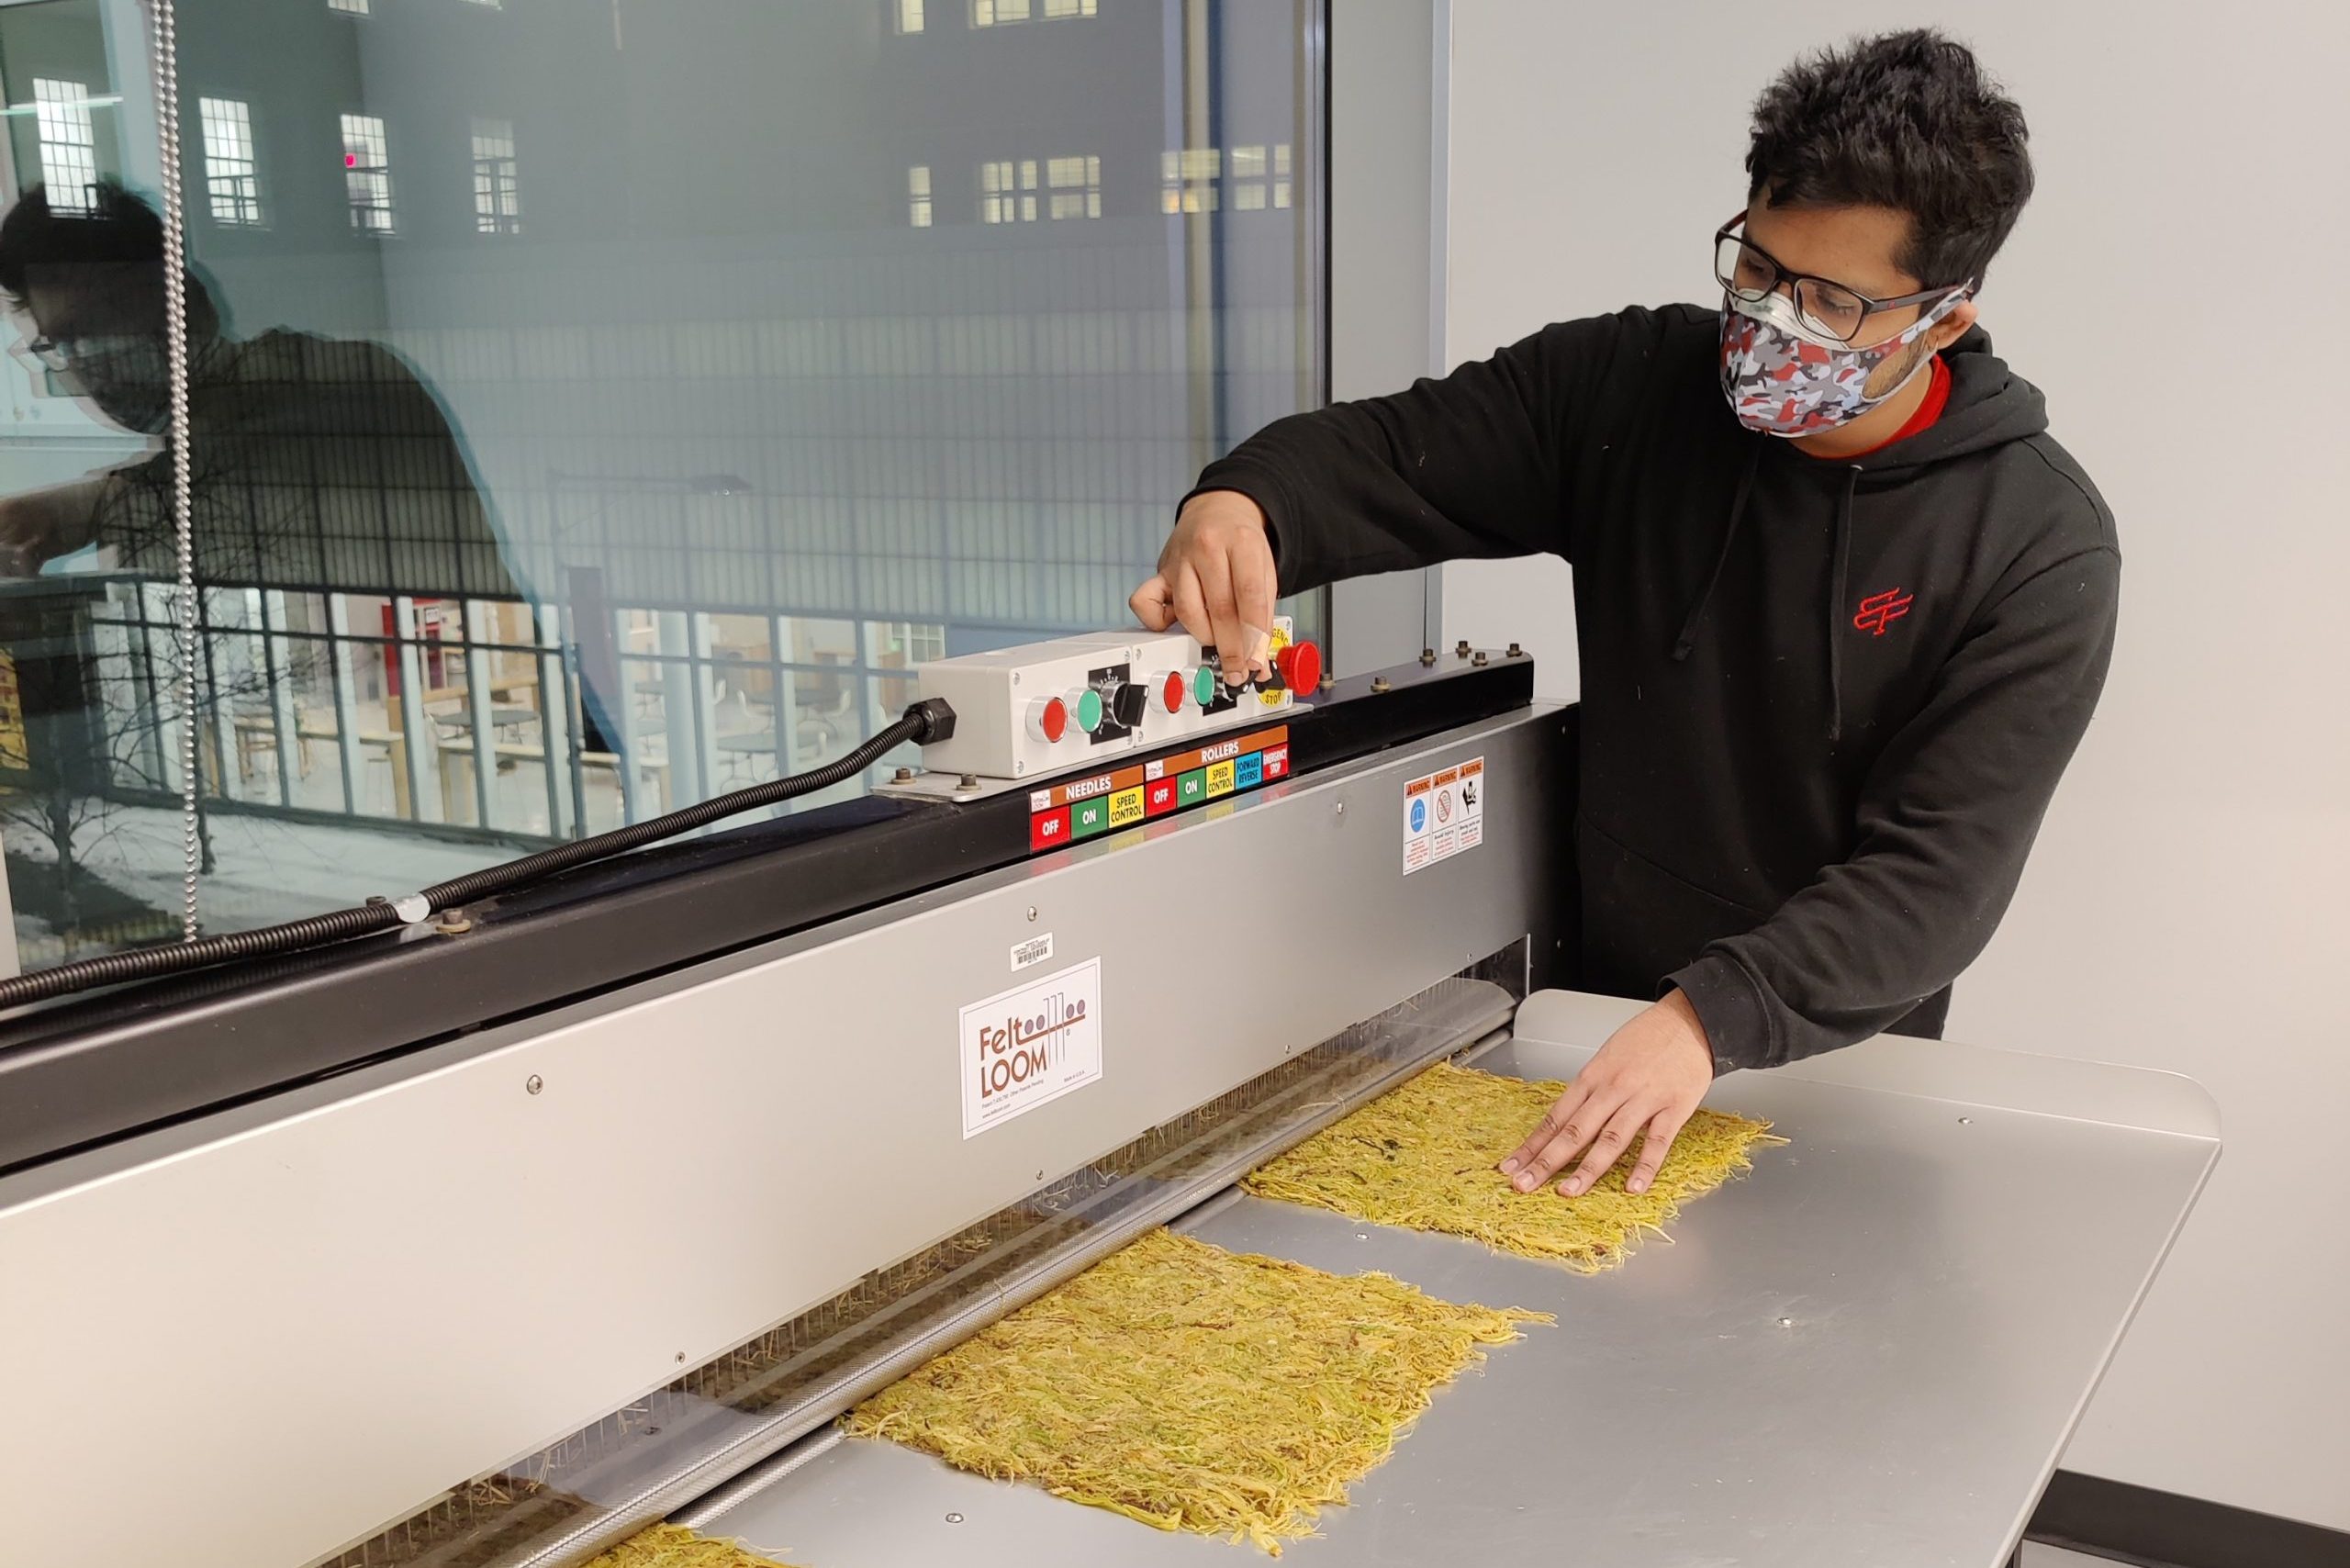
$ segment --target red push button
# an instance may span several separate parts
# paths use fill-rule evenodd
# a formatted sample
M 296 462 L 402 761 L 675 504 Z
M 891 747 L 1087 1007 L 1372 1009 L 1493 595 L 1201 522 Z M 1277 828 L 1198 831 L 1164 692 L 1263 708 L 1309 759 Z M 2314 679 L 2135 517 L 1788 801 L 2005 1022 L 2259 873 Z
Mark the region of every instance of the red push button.
M 1161 684 L 1160 702 L 1163 709 L 1169 715 L 1181 712 L 1190 691 L 1183 673 L 1171 671 L 1166 674 Z
M 1066 732 L 1069 715 L 1068 707 L 1060 698 L 1054 697 L 1036 700 L 1030 706 L 1026 724 L 1031 734 L 1049 745 L 1058 743 Z
M 1322 676 L 1322 660 L 1317 647 L 1313 642 L 1299 642 L 1279 651 L 1274 656 L 1275 665 L 1285 686 L 1295 694 L 1309 694 L 1317 688 Z

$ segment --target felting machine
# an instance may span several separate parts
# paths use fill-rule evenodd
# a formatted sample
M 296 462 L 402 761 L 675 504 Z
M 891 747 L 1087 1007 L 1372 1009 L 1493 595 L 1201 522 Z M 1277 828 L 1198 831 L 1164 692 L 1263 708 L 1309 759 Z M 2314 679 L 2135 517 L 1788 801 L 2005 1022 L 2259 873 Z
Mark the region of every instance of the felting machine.
M 1849 1568 L 2005 1562 L 2086 1401 L 2218 1154 L 2215 1111 L 2187 1081 L 2087 1062 L 1892 1038 L 1713 1090 L 1790 1139 L 1617 1271 L 1597 1277 L 1237 1194 L 1239 1174 L 1438 1058 L 1565 1078 L 1636 1004 L 1571 991 L 1574 712 L 1535 701 L 1526 656 L 1460 649 L 1337 682 L 1283 633 L 1262 683 L 1222 689 L 1190 640 L 1125 632 L 924 666 L 925 762 L 864 799 L 610 858 L 334 946 L 137 985 L 6 1020 L 0 1063 L 0 1561 L 28 1568 L 167 1562 L 184 1568 L 561 1568 L 665 1517 L 826 1567 L 1255 1562 L 1261 1554 L 960 1473 L 911 1450 L 836 1435 L 849 1406 L 1157 1224 L 1345 1273 L 1381 1269 L 1445 1298 L 1551 1311 L 1560 1321 L 1451 1388 L 1292 1558 L 1304 1564 L 1533 1561 Z

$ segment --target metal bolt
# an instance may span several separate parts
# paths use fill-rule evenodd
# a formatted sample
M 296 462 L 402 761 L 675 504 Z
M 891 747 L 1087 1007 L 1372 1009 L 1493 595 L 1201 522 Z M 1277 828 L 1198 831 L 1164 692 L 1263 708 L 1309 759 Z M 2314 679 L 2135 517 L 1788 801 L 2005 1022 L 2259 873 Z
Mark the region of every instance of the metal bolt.
M 677 1363 L 684 1363 L 687 1359 L 687 1354 L 683 1350 L 676 1353 L 675 1359 Z
M 1507 655 L 1514 658 L 1524 656 L 1524 650 L 1519 643 L 1513 641 L 1508 645 L 1506 652 Z
M 1337 803 L 1336 810 L 1336 815 L 1343 816 L 1346 810 L 1346 804 L 1343 800 Z
M 959 777 L 957 787 L 964 790 L 970 790 L 977 789 L 980 783 L 977 774 L 966 773 Z
M 543 1088 L 543 1081 L 540 1075 L 532 1074 L 526 1080 L 526 1092 L 532 1095 L 539 1095 Z
M 437 933 L 446 935 L 462 935 L 473 929 L 473 924 L 461 908 L 453 908 L 443 912 L 435 927 Z
M 946 1521 L 950 1524 L 959 1524 L 964 1521 L 964 1516 L 958 1512 L 950 1512 L 945 1516 Z
M 1392 689 L 1391 683 L 1382 676 L 1375 676 L 1371 680 L 1370 689 L 1373 694 L 1384 694 Z
M 1012 676 L 1011 680 L 1012 685 L 1016 686 L 1021 683 L 1021 677 L 1020 673 L 1015 671 Z
M 1436 662 L 1437 655 L 1433 647 L 1424 647 L 1419 656 L 1419 662 L 1424 667 L 1431 666 Z
M 1478 667 L 1485 666 L 1489 661 L 1488 655 L 1481 649 L 1472 655 L 1472 666 Z
M 1026 911 L 1026 918 L 1028 922 L 1035 923 L 1039 917 L 1039 910 L 1035 906 L 1029 906 Z
M 1780 1327 L 1785 1328 L 1793 1327 L 1793 1318 L 1783 1316 L 1777 1320 Z
M 1471 652 L 1471 644 L 1465 637 L 1457 643 L 1455 652 L 1457 657 L 1467 657 Z
M 1963 1116 L 1958 1119 L 1959 1125 L 1965 1126 L 1971 1125 L 1971 1117 Z
M 915 776 L 915 771 L 912 767 L 901 766 L 895 769 L 893 777 L 894 782 L 904 783 L 912 781 Z
M 1334 690 L 1337 682 L 1334 675 L 1325 674 L 1321 678 L 1318 684 L 1317 689 L 1322 692 L 1328 692 Z

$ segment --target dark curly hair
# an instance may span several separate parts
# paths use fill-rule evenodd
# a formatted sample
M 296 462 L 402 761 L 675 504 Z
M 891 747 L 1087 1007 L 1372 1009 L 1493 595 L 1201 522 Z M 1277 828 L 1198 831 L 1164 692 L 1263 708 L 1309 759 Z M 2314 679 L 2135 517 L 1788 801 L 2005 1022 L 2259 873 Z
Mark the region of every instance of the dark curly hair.
M 18 308 L 25 308 L 32 281 L 103 287 L 125 308 L 150 318 L 151 330 L 162 329 L 164 238 L 162 217 L 140 196 L 115 180 L 102 179 L 86 187 L 84 207 L 53 207 L 43 184 L 30 186 L 0 222 L 0 294 Z M 210 291 L 192 267 L 185 273 L 185 298 L 190 333 L 199 340 L 216 333 L 222 325 Z
M 1791 207 L 1876 206 L 1906 212 L 1912 225 L 1897 263 L 1927 287 L 1978 280 L 2009 235 L 2034 186 L 2023 111 L 1984 71 L 1970 49 L 1932 29 L 1915 29 L 1862 39 L 1796 62 L 1762 92 L 1755 106 L 1747 158 L 1751 196 Z

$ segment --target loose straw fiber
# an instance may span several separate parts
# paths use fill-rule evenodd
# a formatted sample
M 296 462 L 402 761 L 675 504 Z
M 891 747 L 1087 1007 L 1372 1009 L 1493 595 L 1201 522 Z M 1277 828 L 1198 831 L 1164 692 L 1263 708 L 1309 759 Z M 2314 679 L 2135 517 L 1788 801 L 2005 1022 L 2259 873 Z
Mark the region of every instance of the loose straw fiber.
M 1620 1263 L 1645 1233 L 1661 1234 L 1683 1204 L 1750 1170 L 1752 1148 L 1787 1141 L 1769 1136 L 1769 1124 L 1700 1109 L 1684 1127 L 1648 1193 L 1635 1195 L 1624 1190 L 1638 1143 L 1584 1194 L 1570 1200 L 1556 1193 L 1555 1182 L 1520 1194 L 1496 1168 L 1528 1136 L 1566 1085 L 1497 1075 L 1440 1062 L 1243 1178 L 1248 1193 L 1333 1210 L 1357 1220 L 1467 1237 L 1499 1250 L 1561 1262 L 1580 1272 L 1595 1272 Z
M 1382 1274 L 1340 1277 L 1284 1260 L 1240 1254 L 1156 1230 L 857 1407 L 847 1419 L 852 1435 L 896 1439 L 986 1476 L 1035 1481 L 1061 1497 L 1110 1509 L 1155 1527 L 1249 1540 L 1278 1556 L 1282 1539 L 1310 1535 L 1321 1507 L 1345 1502 L 1345 1486 L 1379 1464 L 1434 1392 L 1543 1315 L 1444 1303 Z
M 683 1527 L 665 1523 L 652 1527 L 592 1560 L 585 1568 L 789 1568 L 773 1560 L 752 1551 L 733 1541 L 706 1537 Z

